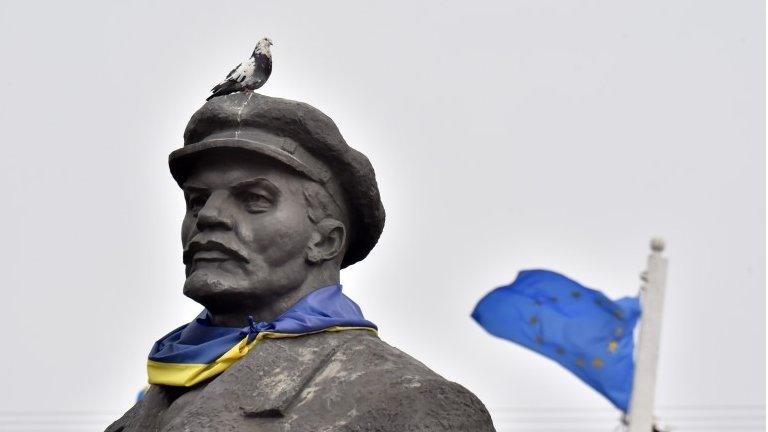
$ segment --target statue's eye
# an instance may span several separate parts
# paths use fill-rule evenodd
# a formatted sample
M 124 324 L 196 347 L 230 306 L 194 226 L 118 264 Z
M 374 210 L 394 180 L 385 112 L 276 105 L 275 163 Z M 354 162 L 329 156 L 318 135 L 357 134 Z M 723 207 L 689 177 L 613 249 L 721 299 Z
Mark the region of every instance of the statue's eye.
M 265 211 L 271 207 L 273 203 L 272 198 L 266 195 L 266 194 L 254 192 L 245 192 L 242 197 L 244 203 L 246 208 L 250 212 L 261 212 Z
M 187 210 L 195 214 L 197 214 L 199 211 L 205 204 L 207 197 L 199 195 L 195 195 L 189 196 L 188 194 L 186 197 L 187 206 Z

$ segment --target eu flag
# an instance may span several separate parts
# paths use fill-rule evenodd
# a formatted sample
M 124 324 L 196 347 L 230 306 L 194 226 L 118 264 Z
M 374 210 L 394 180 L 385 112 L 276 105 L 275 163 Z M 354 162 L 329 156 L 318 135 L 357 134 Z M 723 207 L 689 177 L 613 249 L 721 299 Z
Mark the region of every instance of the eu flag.
M 560 274 L 545 270 L 527 270 L 519 273 L 515 281 L 508 285 L 497 288 L 481 299 L 471 315 L 485 330 L 494 335 L 515 342 L 554 360 L 570 371 L 607 398 L 620 410 L 627 412 L 631 392 L 634 369 L 633 351 L 634 347 L 633 331 L 641 312 L 638 298 L 626 297 L 614 302 L 600 292 L 586 287 Z

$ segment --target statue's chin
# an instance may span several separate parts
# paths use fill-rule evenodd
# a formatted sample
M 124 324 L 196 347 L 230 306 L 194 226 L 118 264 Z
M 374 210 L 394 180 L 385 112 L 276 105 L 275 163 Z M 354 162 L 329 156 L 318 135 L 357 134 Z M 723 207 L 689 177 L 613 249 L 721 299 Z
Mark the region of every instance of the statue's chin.
M 220 305 L 221 303 L 230 301 L 237 302 L 241 298 L 248 295 L 248 290 L 247 285 L 226 274 L 198 270 L 190 274 L 185 281 L 183 289 L 184 295 L 209 308 L 214 304 Z

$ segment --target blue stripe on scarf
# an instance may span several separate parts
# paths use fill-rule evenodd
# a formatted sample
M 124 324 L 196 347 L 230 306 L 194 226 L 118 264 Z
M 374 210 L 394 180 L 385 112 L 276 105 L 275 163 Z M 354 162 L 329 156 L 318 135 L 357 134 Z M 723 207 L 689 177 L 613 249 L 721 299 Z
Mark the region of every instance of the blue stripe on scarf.
M 149 360 L 162 363 L 187 364 L 207 364 L 213 362 L 246 337 L 251 341 L 261 332 L 288 334 L 300 334 L 320 331 L 332 327 L 361 327 L 378 329 L 373 323 L 364 319 L 359 306 L 341 292 L 341 285 L 331 285 L 316 290 L 302 299 L 272 322 L 253 322 L 247 327 L 220 327 L 211 324 L 209 311 L 205 310 L 193 321 L 169 333 L 156 342 L 150 351 Z

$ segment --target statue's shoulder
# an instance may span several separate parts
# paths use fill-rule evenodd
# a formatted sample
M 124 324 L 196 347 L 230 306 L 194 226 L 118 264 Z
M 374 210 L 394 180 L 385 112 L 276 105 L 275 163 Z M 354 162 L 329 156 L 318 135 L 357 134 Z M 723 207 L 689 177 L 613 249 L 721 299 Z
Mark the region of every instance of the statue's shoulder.
M 477 397 L 461 385 L 445 379 L 414 358 L 381 340 L 373 332 L 357 333 L 340 344 L 309 383 L 310 391 L 303 392 L 303 403 L 308 406 L 326 404 L 328 398 L 334 399 L 336 418 L 347 422 L 348 430 L 417 431 L 441 431 L 446 430 L 484 432 L 494 430 L 491 419 L 485 407 Z
M 411 387 L 420 381 L 429 380 L 449 382 L 416 359 L 385 342 L 372 332 L 357 334 L 348 340 L 336 350 L 328 366 L 332 368 L 341 368 L 347 370 L 358 370 L 368 377 L 378 379 L 383 384 L 389 385 L 395 382 L 410 382 Z M 354 380 L 361 375 L 354 374 Z M 346 376 L 342 373 L 342 378 Z
M 127 430 L 135 424 L 138 416 L 141 410 L 140 403 L 135 403 L 133 407 L 126 412 L 122 417 L 115 421 L 106 428 L 105 432 L 123 432 Z

